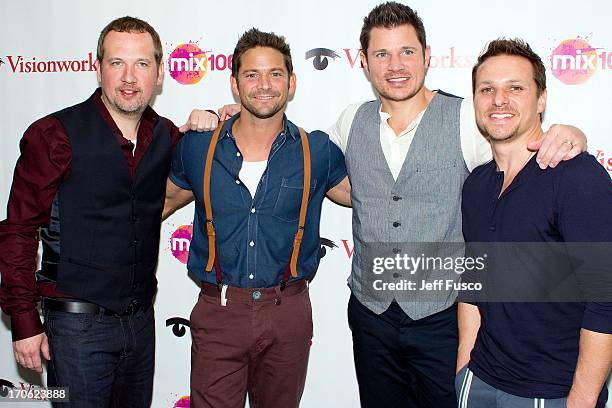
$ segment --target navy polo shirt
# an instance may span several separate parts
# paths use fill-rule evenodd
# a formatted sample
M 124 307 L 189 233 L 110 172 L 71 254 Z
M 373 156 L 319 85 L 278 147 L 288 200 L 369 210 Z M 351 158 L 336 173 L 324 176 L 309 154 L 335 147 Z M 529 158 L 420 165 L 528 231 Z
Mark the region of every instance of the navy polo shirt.
M 297 230 L 303 189 L 303 152 L 298 128 L 284 117 L 284 129 L 273 142 L 265 171 L 259 183 L 254 198 L 239 177 L 243 159 L 232 134 L 232 126 L 238 114 L 224 124 L 216 147 L 211 172 L 211 200 L 218 252 L 224 283 L 243 288 L 277 286 L 290 259 L 295 234 Z M 319 228 L 322 204 L 326 192 L 338 184 L 347 175 L 343 154 L 324 132 L 314 131 L 308 135 L 311 154 L 311 185 L 304 234 L 297 265 L 298 279 L 312 279 L 318 267 L 320 242 Z M 188 262 L 188 271 L 203 282 L 216 283 L 215 272 L 205 273 L 208 256 L 208 242 L 205 224 L 206 219 L 203 198 L 203 177 L 206 156 L 213 132 L 189 132 L 182 138 L 175 151 L 169 178 L 180 188 L 193 191 L 195 198 L 195 211 L 193 233 Z
M 554 169 L 541 170 L 533 156 L 498 199 L 503 181 L 503 172 L 496 171 L 496 163 L 492 161 L 475 169 L 465 182 L 462 195 L 463 232 L 466 242 L 612 242 L 612 185 L 610 177 L 593 156 L 583 153 L 572 160 L 562 162 Z M 580 328 L 603 333 L 612 333 L 612 304 L 588 302 L 528 303 L 477 303 L 481 316 L 481 325 L 471 356 L 469 367 L 479 378 L 498 389 L 519 396 L 531 398 L 559 398 L 567 396 L 571 387 L 578 357 Z M 523 267 L 537 270 L 537 262 L 524 262 Z M 577 275 L 583 272 L 579 268 L 590 268 L 588 260 L 575 271 Z M 600 399 L 605 398 L 605 386 Z

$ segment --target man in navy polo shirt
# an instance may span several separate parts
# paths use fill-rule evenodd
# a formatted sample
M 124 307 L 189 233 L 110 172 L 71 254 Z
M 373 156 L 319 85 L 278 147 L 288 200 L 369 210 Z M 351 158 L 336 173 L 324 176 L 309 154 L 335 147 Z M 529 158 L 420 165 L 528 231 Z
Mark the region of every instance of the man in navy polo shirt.
M 546 171 L 541 171 L 526 144 L 542 137 L 541 119 L 546 103 L 545 66 L 528 45 L 521 40 L 495 40 L 479 58 L 472 73 L 476 121 L 481 132 L 491 143 L 494 160 L 475 169 L 464 184 L 462 207 L 465 242 L 526 242 L 514 258 L 503 261 L 517 266 L 510 278 L 520 281 L 528 276 L 535 280 L 549 272 L 549 262 L 541 263 L 541 251 L 527 253 L 541 242 L 554 249 L 556 243 L 566 243 L 568 252 L 546 259 L 561 263 L 545 281 L 549 286 L 564 267 L 570 269 L 578 281 L 588 286 L 591 282 L 584 278 L 596 270 L 599 287 L 610 281 L 609 264 L 605 265 L 605 256 L 585 256 L 585 251 L 577 256 L 583 259 L 577 263 L 570 257 L 580 243 L 588 242 L 591 248 L 612 241 L 612 186 L 609 176 L 591 155 L 585 152 Z M 612 360 L 612 304 L 593 301 L 610 299 L 604 285 L 604 299 L 583 298 L 584 302 L 491 302 L 459 303 L 459 346 L 456 387 L 460 407 L 603 407 L 607 398 L 605 383 Z M 495 285 L 509 277 L 492 269 L 486 274 L 494 278 L 480 277 Z M 506 282 L 503 289 L 507 292 L 512 282 Z
M 236 45 L 231 81 L 232 90 L 240 99 L 244 110 L 224 124 L 216 137 L 212 132 L 187 134 L 177 147 L 167 187 L 166 216 L 196 197 L 194 234 L 187 269 L 202 282 L 202 291 L 190 317 L 192 335 L 191 402 L 195 407 L 243 407 L 248 393 L 251 406 L 272 407 L 297 407 L 303 392 L 312 333 L 312 318 L 307 282 L 313 278 L 319 263 L 319 226 L 322 202 L 326 194 L 335 201 L 350 205 L 348 178 L 342 153 L 326 134 L 318 131 L 303 135 L 284 115 L 288 98 L 294 94 L 296 84 L 289 47 L 281 36 L 252 29 L 244 34 Z M 304 145 L 309 145 L 311 169 L 306 217 L 296 271 L 288 280 L 288 266 L 293 255 L 305 180 Z M 205 180 L 204 160 L 212 142 L 214 151 L 209 184 Z M 207 215 L 214 225 L 215 235 L 212 242 L 207 239 Z M 211 212 L 205 210 L 206 185 L 210 185 Z M 214 257 L 214 268 L 207 273 L 210 257 Z

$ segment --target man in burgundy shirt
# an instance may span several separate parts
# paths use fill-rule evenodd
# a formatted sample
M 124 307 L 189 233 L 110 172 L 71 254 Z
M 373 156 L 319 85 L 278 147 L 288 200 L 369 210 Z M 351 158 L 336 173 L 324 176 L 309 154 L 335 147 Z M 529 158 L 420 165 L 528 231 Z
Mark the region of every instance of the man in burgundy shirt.
M 152 300 L 157 282 L 154 275 L 158 255 L 159 231 L 166 183 L 172 151 L 182 134 L 171 121 L 157 115 L 149 105 L 156 87 L 160 86 L 163 78 L 162 47 L 158 34 L 147 22 L 125 16 L 109 23 L 99 37 L 97 56 L 97 76 L 100 86 L 87 101 L 40 119 L 29 127 L 20 143 L 21 155 L 16 166 L 8 206 L 8 218 L 0 223 L 0 306 L 11 319 L 14 353 L 17 363 L 42 373 L 41 354 L 49 361 L 48 385 L 69 387 L 71 406 L 149 406 L 151 401 L 155 337 Z M 42 269 L 35 275 L 39 231 L 43 242 Z M 44 331 L 36 306 L 41 297 L 45 322 Z

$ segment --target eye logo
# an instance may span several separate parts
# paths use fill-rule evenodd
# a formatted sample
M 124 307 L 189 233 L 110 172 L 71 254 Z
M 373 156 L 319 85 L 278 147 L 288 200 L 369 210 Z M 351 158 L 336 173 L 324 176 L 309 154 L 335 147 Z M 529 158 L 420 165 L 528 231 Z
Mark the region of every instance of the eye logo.
M 172 255 L 179 261 L 184 264 L 186 264 L 188 260 L 190 244 L 192 237 L 193 231 L 193 227 L 190 223 L 190 225 L 183 225 L 178 227 L 171 236 L 169 242 Z
M 563 40 L 553 51 L 551 57 L 551 67 L 553 75 L 565 84 L 571 85 L 582 84 L 592 77 L 599 65 L 597 49 L 590 46 L 583 38 Z M 605 52 L 602 54 L 605 68 Z
M 329 49 L 323 48 L 316 48 L 305 52 L 305 59 L 307 60 L 313 57 L 313 65 L 316 70 L 323 70 L 327 68 L 329 62 L 327 57 L 334 59 L 341 57 L 334 51 Z
M 338 248 L 338 247 L 333 241 L 326 238 L 321 238 L 320 241 L 319 258 L 321 259 L 325 256 L 327 252 L 326 248 L 333 249 Z
M 177 337 L 183 337 L 186 333 L 186 327 L 190 327 L 190 322 L 186 319 L 179 317 L 174 317 L 166 320 L 166 327 L 172 326 L 172 330 L 173 334 Z
M 9 392 L 9 389 L 14 389 L 15 385 L 11 382 L 7 380 L 3 379 L 0 379 L 0 397 L 7 397 Z
M 208 55 L 194 43 L 179 44 L 169 56 L 168 61 L 168 69 L 171 77 L 181 84 L 186 85 L 190 85 L 197 84 L 206 74 L 208 70 Z

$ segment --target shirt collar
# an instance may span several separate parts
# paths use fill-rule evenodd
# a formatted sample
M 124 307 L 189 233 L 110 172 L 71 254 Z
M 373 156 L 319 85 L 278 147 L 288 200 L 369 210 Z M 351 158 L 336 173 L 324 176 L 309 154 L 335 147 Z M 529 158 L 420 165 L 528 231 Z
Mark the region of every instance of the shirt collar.
M 297 126 L 288 120 L 285 114 L 283 114 L 283 131 L 280 133 L 287 135 L 294 141 L 299 138 L 299 132 Z M 232 128 L 234 123 L 240 115 L 240 113 L 237 113 L 225 122 L 222 129 L 220 133 L 219 140 L 226 138 L 234 138 L 232 132 Z
M 102 100 L 101 95 L 102 95 L 101 88 L 97 88 L 94 92 L 92 96 L 97 107 L 100 113 L 105 121 L 109 126 L 114 134 L 123 137 L 122 133 L 113 119 L 111 115 L 106 106 Z M 141 126 L 144 122 L 150 129 L 154 128 L 157 123 L 159 119 L 159 115 L 149 106 L 147 106 L 144 111 L 141 117 Z
M 422 111 L 418 113 L 414 120 L 403 130 L 401 132 L 399 136 L 412 132 L 416 128 L 420 122 L 424 114 L 427 109 L 427 107 L 422 110 Z M 392 117 L 389 113 L 382 111 L 382 104 L 380 104 L 379 111 L 380 118 L 381 122 L 389 126 L 387 120 Z

